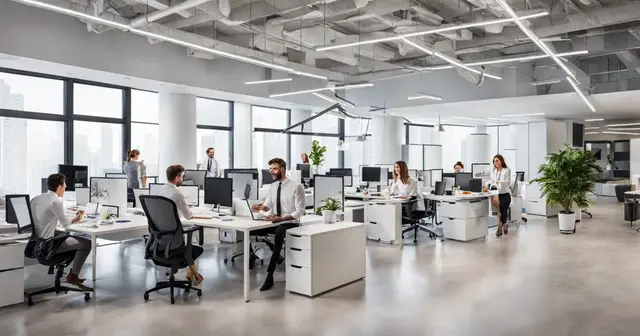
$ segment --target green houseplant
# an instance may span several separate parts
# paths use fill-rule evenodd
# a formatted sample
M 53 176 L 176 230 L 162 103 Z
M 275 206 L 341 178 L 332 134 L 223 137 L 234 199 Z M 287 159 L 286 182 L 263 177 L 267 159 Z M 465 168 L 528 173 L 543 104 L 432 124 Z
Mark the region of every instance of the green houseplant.
M 336 223 L 336 212 L 342 209 L 341 205 L 341 201 L 335 198 L 326 198 L 321 201 L 319 206 L 315 210 L 316 215 L 324 215 L 325 223 Z
M 566 145 L 565 149 L 547 156 L 546 162 L 539 167 L 539 177 L 531 181 L 540 184 L 542 195 L 546 197 L 546 204 L 549 208 L 558 206 L 562 209 L 559 214 L 559 227 L 561 232 L 575 232 L 576 213 L 574 211 L 574 203 L 576 206 L 575 211 L 586 208 L 593 203 L 587 196 L 594 187 L 598 174 L 602 172 L 602 168 L 597 163 L 593 152 L 575 149 Z
M 311 163 L 311 164 L 314 168 L 314 174 L 318 174 L 318 167 L 323 165 L 321 164 L 325 161 L 324 156 L 324 155 L 327 151 L 326 146 L 321 146 L 318 140 L 313 140 L 312 143 L 311 153 L 309 155 L 309 159 Z

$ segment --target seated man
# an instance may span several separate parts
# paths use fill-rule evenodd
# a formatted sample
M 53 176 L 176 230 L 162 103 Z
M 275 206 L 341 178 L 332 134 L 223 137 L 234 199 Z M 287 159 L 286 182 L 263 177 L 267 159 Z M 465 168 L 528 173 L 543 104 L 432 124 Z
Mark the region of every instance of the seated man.
M 59 174 L 53 174 L 48 177 L 47 183 L 48 192 L 35 197 L 31 201 L 31 208 L 33 217 L 35 233 L 39 238 L 46 239 L 52 238 L 55 235 L 56 227 L 58 223 L 65 228 L 81 220 L 84 213 L 81 211 L 77 213 L 75 217 L 71 219 L 66 216 L 62 198 L 66 188 L 65 175 Z M 85 238 L 75 237 L 68 237 L 64 243 L 57 249 L 56 253 L 60 253 L 72 251 L 76 251 L 73 263 L 72 268 L 66 278 L 67 282 L 74 285 L 80 284 L 86 279 L 82 279 L 78 276 L 91 250 L 91 242 Z
M 273 251 L 267 271 L 268 273 L 266 280 L 260 290 L 265 291 L 273 287 L 274 284 L 273 275 L 280 256 L 284 241 L 286 230 L 299 225 L 299 219 L 305 214 L 305 193 L 302 185 L 286 177 L 286 162 L 279 158 L 275 158 L 269 161 L 270 168 L 270 172 L 274 181 L 271 185 L 266 199 L 264 203 L 253 207 L 253 211 L 268 210 L 266 218 L 274 223 L 283 223 L 276 227 L 258 230 L 251 233 L 258 235 L 275 234 L 275 239 Z

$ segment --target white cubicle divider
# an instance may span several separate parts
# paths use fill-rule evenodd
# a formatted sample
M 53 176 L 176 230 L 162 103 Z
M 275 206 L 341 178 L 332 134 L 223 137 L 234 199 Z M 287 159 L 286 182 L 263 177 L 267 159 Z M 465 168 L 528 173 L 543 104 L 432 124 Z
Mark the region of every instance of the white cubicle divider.
M 76 204 L 79 206 L 85 206 L 90 200 L 90 188 L 86 187 L 76 187 L 75 190 L 76 200 Z
M 243 199 L 245 198 L 244 194 L 246 185 L 251 184 L 251 190 L 250 199 L 255 200 L 259 199 L 258 180 L 254 178 L 254 173 L 228 172 L 227 177 L 233 179 L 233 197 Z
M 302 172 L 299 170 L 292 170 L 288 172 L 288 178 L 298 183 L 302 183 Z
M 141 208 L 140 197 L 142 195 L 150 195 L 150 190 L 148 189 L 133 189 L 134 196 L 135 200 L 135 203 L 137 208 Z
M 442 146 L 434 144 L 423 145 L 423 151 L 424 149 L 423 157 L 424 163 L 423 161 L 423 166 L 425 170 L 438 169 L 442 169 Z
M 341 202 L 341 206 L 344 207 L 344 186 L 343 177 L 337 176 L 331 176 L 315 175 L 314 178 L 315 181 L 314 186 L 314 212 L 316 207 L 320 205 L 324 199 L 331 198 L 337 199 Z
M 200 191 L 199 185 L 194 185 L 186 186 L 182 185 L 184 186 L 179 186 L 178 189 L 184 194 L 186 199 L 187 205 L 197 207 L 199 207 Z
M 127 180 L 122 178 L 111 178 L 91 177 L 90 202 L 105 205 L 118 206 L 121 213 L 126 213 L 127 205 Z

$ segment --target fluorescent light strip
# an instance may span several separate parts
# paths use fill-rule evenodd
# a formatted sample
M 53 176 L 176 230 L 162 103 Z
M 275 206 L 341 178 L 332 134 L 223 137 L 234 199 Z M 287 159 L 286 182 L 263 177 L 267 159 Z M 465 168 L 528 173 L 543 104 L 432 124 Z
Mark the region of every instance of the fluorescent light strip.
M 517 117 L 534 116 L 541 116 L 545 114 L 543 113 L 531 113 L 529 114 L 518 114 L 502 115 L 502 117 Z
M 501 80 L 502 78 L 497 76 L 491 75 L 469 67 L 465 65 L 461 62 L 447 56 L 436 51 L 431 51 L 405 38 L 402 38 L 403 41 L 428 54 L 440 58 L 453 65 L 467 70 L 480 75 L 483 75 L 490 78 Z
M 606 119 L 601 118 L 598 118 L 594 119 L 586 119 L 583 121 L 588 122 L 592 122 L 603 121 Z
M 314 95 L 325 100 L 335 104 L 339 102 L 338 101 L 327 96 L 320 94 L 316 92 L 314 92 L 313 95 Z
M 526 61 L 540 59 L 549 58 L 549 56 L 545 54 L 535 55 L 518 57 L 497 59 L 484 61 L 480 61 L 468 63 L 463 63 L 464 65 L 471 66 L 477 66 L 497 64 L 508 63 L 522 61 Z M 441 70 L 450 69 L 454 66 L 442 65 L 438 66 L 426 67 L 418 70 Z M 556 55 L 560 56 L 568 56 L 588 54 L 588 50 L 583 50 L 579 51 L 575 51 L 559 54 Z M 561 81 L 559 78 L 558 81 L 553 83 Z
M 640 128 L 610 128 L 607 130 L 612 131 L 636 131 L 640 130 Z
M 599 129 L 602 127 L 585 127 L 585 130 L 588 130 Z
M 518 18 L 514 10 L 507 4 L 505 0 L 496 0 L 513 19 L 516 24 L 520 29 L 523 32 L 544 52 L 556 62 L 563 70 L 568 75 L 574 79 L 578 80 L 575 76 L 559 58 L 547 47 L 545 43 L 540 40 L 520 18 Z
M 600 133 L 607 134 L 612 134 L 629 135 L 640 135 L 640 133 L 622 132 L 608 131 L 604 131 Z
M 299 71 L 272 63 L 230 53 L 180 40 L 166 36 L 131 27 L 130 25 L 120 23 L 95 16 L 90 15 L 70 9 L 34 0 L 13 0 L 18 2 L 40 8 L 45 9 L 98 23 L 128 31 L 132 33 L 151 38 L 168 42 L 217 55 L 236 60 L 269 68 L 292 73 L 297 75 L 327 80 L 327 77 Z
M 640 125 L 640 123 L 628 123 L 626 124 L 616 124 L 608 125 L 606 126 L 610 128 L 613 127 L 619 127 L 632 126 L 636 126 Z
M 373 87 L 375 85 L 371 83 L 362 83 L 360 84 L 354 84 L 344 85 L 334 86 L 334 89 L 337 90 L 345 90 L 361 88 L 369 87 Z
M 567 80 L 578 94 L 584 101 L 591 110 L 592 112 L 596 112 L 596 110 L 595 108 L 587 98 L 582 91 L 573 80 L 570 76 L 567 76 L 566 78 Z
M 600 134 L 600 132 L 585 132 L 585 135 L 596 134 Z
M 430 95 L 420 93 L 420 94 L 413 96 L 409 96 L 408 99 L 409 100 L 428 99 L 441 101 L 443 98 L 441 97 Z
M 362 45 L 372 44 L 397 40 L 409 37 L 413 37 L 448 32 L 463 29 L 505 23 L 513 22 L 516 20 L 512 18 L 505 18 L 501 19 L 491 20 L 479 22 L 475 22 L 452 26 L 433 29 L 420 32 L 410 33 L 388 37 L 368 40 L 349 43 L 325 46 L 316 48 L 316 51 L 325 51 Z M 525 20 L 550 15 L 547 11 L 521 16 L 520 20 Z
M 253 81 L 245 82 L 246 86 L 247 85 L 263 84 L 274 83 L 285 82 L 292 81 L 292 78 L 282 78 L 280 79 L 274 79 L 257 81 Z
M 321 88 L 313 89 L 298 91 L 289 92 L 269 95 L 270 98 L 282 97 L 287 96 L 302 94 L 319 92 L 324 91 L 330 90 L 333 91 L 333 87 L 324 87 L 326 88 Z

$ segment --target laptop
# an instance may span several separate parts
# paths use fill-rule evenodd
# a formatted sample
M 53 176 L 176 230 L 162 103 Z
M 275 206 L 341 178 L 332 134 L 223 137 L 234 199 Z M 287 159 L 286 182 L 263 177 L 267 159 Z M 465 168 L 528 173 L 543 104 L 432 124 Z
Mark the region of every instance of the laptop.
M 267 217 L 257 218 L 256 219 L 256 214 L 253 210 L 250 204 L 248 199 L 245 199 L 245 201 L 249 209 L 249 211 L 253 220 L 256 221 L 267 221 L 269 220 L 265 218 Z

